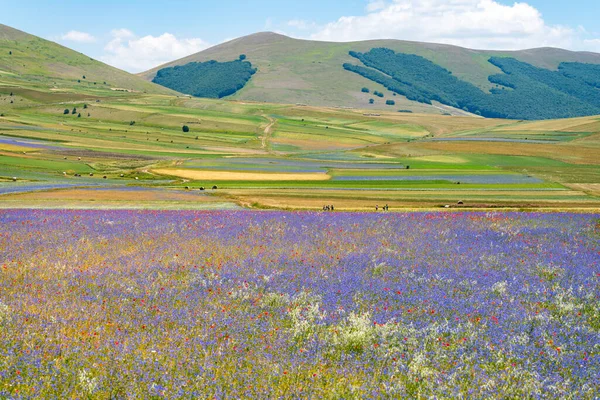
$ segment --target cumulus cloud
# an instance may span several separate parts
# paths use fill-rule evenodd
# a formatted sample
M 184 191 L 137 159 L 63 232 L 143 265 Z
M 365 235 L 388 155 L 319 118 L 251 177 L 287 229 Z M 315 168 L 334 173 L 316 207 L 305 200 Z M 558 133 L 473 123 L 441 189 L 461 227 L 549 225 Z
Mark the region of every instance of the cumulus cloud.
M 190 55 L 208 48 L 210 44 L 201 39 L 197 38 L 178 38 L 174 35 L 170 33 L 165 33 L 159 36 L 147 35 L 149 36 L 139 37 L 129 30 L 125 29 L 118 29 L 111 32 L 112 38 L 104 48 L 105 54 L 100 60 L 116 67 L 132 72 L 141 72 L 168 62 Z
M 394 0 L 387 2 L 380 0 L 372 0 L 367 5 L 365 14 L 358 16 L 344 16 L 319 28 L 311 35 L 311 39 L 333 41 L 349 41 L 388 38 L 451 44 L 472 48 L 495 49 L 509 50 L 548 46 L 571 48 L 578 48 L 585 45 L 578 30 L 563 26 L 547 24 L 538 10 L 527 3 L 517 2 L 511 5 L 505 5 L 493 0 Z
M 92 35 L 88 33 L 72 30 L 60 36 L 60 40 L 81 43 L 92 43 L 96 41 L 96 38 Z
M 385 8 L 387 3 L 383 0 L 370 0 L 367 5 L 365 9 L 369 12 L 372 12 L 380 10 Z

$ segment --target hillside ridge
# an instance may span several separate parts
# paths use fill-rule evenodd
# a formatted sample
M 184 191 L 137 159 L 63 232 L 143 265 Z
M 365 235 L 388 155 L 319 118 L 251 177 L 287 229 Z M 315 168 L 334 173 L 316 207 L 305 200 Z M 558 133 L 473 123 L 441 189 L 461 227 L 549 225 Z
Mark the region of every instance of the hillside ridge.
M 549 47 L 528 49 L 516 51 L 498 51 L 476 50 L 447 44 L 429 43 L 391 39 L 344 42 L 328 42 L 293 38 L 273 32 L 260 32 L 234 39 L 197 53 L 138 74 L 146 80 L 153 80 L 160 69 L 207 61 L 230 62 L 245 54 L 257 71 L 248 84 L 229 98 L 237 100 L 335 107 L 347 107 L 365 109 L 391 110 L 386 103 L 392 96 L 396 109 L 439 114 L 449 113 L 459 115 L 462 111 L 437 104 L 422 104 L 394 94 L 383 86 L 351 72 L 344 70 L 343 65 L 348 63 L 357 65 L 359 61 L 349 55 L 350 51 L 367 52 L 374 48 L 388 48 L 397 52 L 418 55 L 452 72 L 456 77 L 469 83 L 486 92 L 495 87 L 487 78 L 502 72 L 500 68 L 488 62 L 491 57 L 511 57 L 539 68 L 556 70 L 561 62 L 574 62 L 600 64 L 600 54 L 591 52 L 581 52 Z M 375 97 L 372 105 L 369 100 L 374 96 L 361 92 L 362 87 L 385 94 L 384 98 Z
M 137 76 L 94 59 L 84 54 L 55 42 L 38 37 L 6 25 L 0 23 L 0 83 L 25 86 L 49 87 L 55 90 L 69 90 L 89 92 L 95 92 L 105 90 L 121 90 L 162 94 L 177 94 L 171 90 L 144 80 Z

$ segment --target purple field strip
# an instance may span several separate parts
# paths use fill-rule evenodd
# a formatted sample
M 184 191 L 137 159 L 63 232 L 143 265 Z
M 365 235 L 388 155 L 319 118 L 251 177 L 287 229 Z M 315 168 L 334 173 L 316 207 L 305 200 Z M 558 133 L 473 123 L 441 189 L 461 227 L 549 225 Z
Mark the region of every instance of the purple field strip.
M 14 138 L 15 137 L 4 136 L 0 135 L 0 144 L 5 144 L 36 149 L 48 149 L 55 150 L 62 149 L 61 147 L 54 145 L 47 144 L 47 142 L 40 141 L 32 139 Z
M 414 398 L 420 396 L 440 398 L 561 398 L 598 398 L 600 388 L 600 215 L 561 213 L 407 213 L 403 214 L 221 211 L 80 211 L 0 210 L 0 397 L 109 397 L 124 393 L 136 398 L 241 398 Z

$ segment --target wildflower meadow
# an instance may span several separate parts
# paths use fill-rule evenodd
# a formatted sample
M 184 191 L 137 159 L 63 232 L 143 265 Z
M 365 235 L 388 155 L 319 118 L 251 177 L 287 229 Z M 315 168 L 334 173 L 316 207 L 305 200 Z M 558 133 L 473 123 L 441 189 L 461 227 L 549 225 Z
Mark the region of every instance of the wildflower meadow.
M 0 398 L 18 399 L 199 398 L 563 398 L 592 399 L 600 397 L 600 221 L 599 215 L 563 213 L 347 213 L 212 211 L 101 211 L 7 210 L 0 212 Z

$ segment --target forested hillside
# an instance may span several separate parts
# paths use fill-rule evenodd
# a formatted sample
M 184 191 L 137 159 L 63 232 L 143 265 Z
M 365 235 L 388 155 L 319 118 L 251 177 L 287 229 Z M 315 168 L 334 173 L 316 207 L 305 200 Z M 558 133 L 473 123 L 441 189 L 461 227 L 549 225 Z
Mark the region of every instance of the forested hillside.
M 488 80 L 496 86 L 487 93 L 470 83 L 459 79 L 446 69 L 420 56 L 409 54 L 398 53 L 386 48 L 377 48 L 365 53 L 351 51 L 350 55 L 361 61 L 364 66 L 345 63 L 344 68 L 385 86 L 388 90 L 406 96 L 408 99 L 428 104 L 434 101 L 488 117 L 520 119 L 541 119 L 564 118 L 600 114 L 600 66 L 580 63 L 562 63 L 557 71 L 536 67 L 513 58 L 491 57 L 488 62 L 499 68 L 503 73 L 489 76 Z
M 181 66 L 170 67 L 159 70 L 153 82 L 177 91 L 183 93 L 198 97 L 213 98 L 222 98 L 233 94 L 243 87 L 250 79 L 254 75 L 256 71 L 248 61 L 244 61 L 245 57 L 241 55 L 238 60 L 227 62 L 223 62 L 211 61 L 198 63 L 194 62 Z

